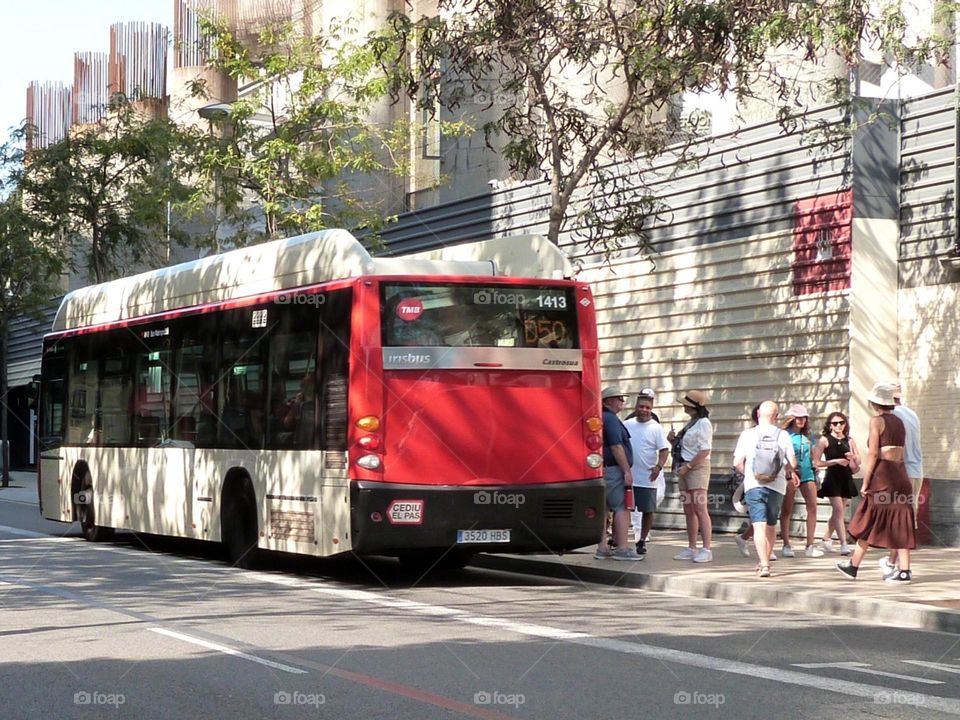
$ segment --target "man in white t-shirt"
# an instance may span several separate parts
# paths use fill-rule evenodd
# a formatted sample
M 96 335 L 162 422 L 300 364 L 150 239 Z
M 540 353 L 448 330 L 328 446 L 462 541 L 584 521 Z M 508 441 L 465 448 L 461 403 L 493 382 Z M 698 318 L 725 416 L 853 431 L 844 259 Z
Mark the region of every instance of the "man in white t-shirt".
M 638 396 L 634 416 L 624 422 L 630 435 L 633 452 L 632 473 L 635 505 L 641 516 L 639 527 L 634 523 L 637 540 L 636 549 L 637 555 L 646 556 L 646 543 L 653 521 L 653 517 L 657 507 L 657 491 L 658 483 L 663 481 L 663 469 L 666 462 L 670 445 L 662 426 L 653 417 L 654 392 L 649 389 L 643 389 Z
M 794 449 L 789 434 L 778 427 L 779 408 L 775 402 L 767 400 L 760 404 L 758 413 L 759 425 L 742 432 L 738 440 L 734 455 L 734 467 L 744 475 L 744 500 L 747 505 L 754 530 L 754 541 L 760 563 L 756 572 L 761 577 L 770 577 L 769 559 L 775 538 L 776 527 L 787 485 L 786 468 L 788 464 L 796 470 L 797 464 Z M 754 466 L 758 443 L 761 438 L 775 441 L 781 452 L 780 458 L 781 466 L 773 479 L 767 482 L 760 482 L 755 475 Z M 790 481 L 795 487 L 799 485 L 799 478 L 796 473 L 791 473 Z

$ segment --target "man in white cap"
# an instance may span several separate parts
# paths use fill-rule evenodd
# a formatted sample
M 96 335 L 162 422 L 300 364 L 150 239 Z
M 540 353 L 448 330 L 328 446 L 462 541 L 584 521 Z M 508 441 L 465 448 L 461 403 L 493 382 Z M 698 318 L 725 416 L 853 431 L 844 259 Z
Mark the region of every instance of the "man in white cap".
M 636 403 L 634 417 L 627 419 L 624 424 L 629 432 L 634 455 L 632 470 L 635 503 L 637 510 L 631 517 L 637 541 L 636 552 L 641 556 L 646 556 L 646 543 L 652 524 L 657 505 L 658 484 L 663 481 L 663 470 L 666 463 L 670 446 L 663 428 L 654 417 L 653 412 L 655 394 L 652 389 L 645 388 L 639 393 Z
M 625 489 L 633 485 L 632 471 L 633 453 L 629 433 L 618 415 L 625 403 L 625 395 L 618 387 L 610 386 L 602 390 L 602 403 L 604 479 L 606 486 L 606 509 L 613 512 L 613 531 L 615 548 L 610 550 L 606 542 L 606 521 L 594 558 L 599 560 L 610 558 L 615 560 L 634 561 L 642 559 L 628 543 L 628 532 L 630 513 L 625 501 Z
M 920 421 L 918 415 L 911 409 L 902 403 L 902 387 L 899 381 L 891 381 L 895 406 L 892 413 L 903 422 L 906 433 L 904 452 L 904 463 L 913 488 L 912 495 L 915 523 L 915 529 L 918 525 L 917 518 L 923 475 Z M 891 573 L 897 569 L 897 552 L 892 550 L 888 557 L 880 559 L 880 567 L 887 573 Z

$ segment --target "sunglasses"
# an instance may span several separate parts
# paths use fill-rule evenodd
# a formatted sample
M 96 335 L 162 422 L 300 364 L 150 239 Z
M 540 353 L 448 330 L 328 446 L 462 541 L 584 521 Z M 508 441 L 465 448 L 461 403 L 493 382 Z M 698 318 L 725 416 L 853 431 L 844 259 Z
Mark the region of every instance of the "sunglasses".
M 845 425 L 846 423 L 846 421 L 839 420 L 841 421 L 831 421 L 829 425 L 834 426 Z

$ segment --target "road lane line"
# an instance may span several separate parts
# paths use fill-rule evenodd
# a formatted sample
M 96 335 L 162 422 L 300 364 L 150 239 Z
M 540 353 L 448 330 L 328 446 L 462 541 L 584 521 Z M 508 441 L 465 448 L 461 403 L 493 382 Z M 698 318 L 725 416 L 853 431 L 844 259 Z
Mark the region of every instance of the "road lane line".
M 300 588 L 306 587 L 322 595 L 380 606 L 487 628 L 496 628 L 522 635 L 576 644 L 602 650 L 644 657 L 694 667 L 798 686 L 881 702 L 892 693 L 901 692 L 893 688 L 838 679 L 662 647 L 594 636 L 587 633 L 472 614 L 458 609 L 399 598 L 381 596 L 371 591 L 319 586 L 313 583 L 251 571 L 250 576 L 274 584 Z M 918 693 L 910 693 L 918 706 L 960 716 L 960 700 Z
M 903 660 L 902 662 L 923 667 L 934 669 L 949 673 L 960 674 L 960 666 L 942 663 L 914 660 Z
M 33 538 L 41 538 L 56 539 L 51 537 L 49 534 L 26 530 L 9 526 L 0 525 L 0 533 L 10 534 L 22 537 Z
M 310 674 L 308 670 L 268 660 L 235 649 L 225 645 L 161 627 L 163 621 L 147 614 L 119 607 L 110 603 L 90 598 L 76 592 L 0 574 L 0 582 L 32 589 L 38 592 L 48 594 L 86 606 L 113 612 L 153 626 L 146 628 L 153 632 L 293 674 Z M 274 652 L 272 654 L 341 679 L 451 711 L 480 720 L 515 720 L 515 718 L 483 707 L 376 677 L 314 662 L 287 654 Z
M 934 685 L 939 684 L 944 684 L 944 681 L 935 680 L 871 669 L 871 667 L 868 663 L 854 662 L 835 662 L 833 663 L 808 663 L 800 664 L 794 663 L 793 666 L 811 669 L 822 669 L 831 668 L 849 670 L 849 671 L 888 677 L 921 683 Z
M 29 588 L 39 592 L 52 595 L 89 607 L 116 613 L 154 626 L 146 628 L 151 631 L 166 635 L 255 662 L 270 667 L 298 674 L 308 674 L 307 671 L 274 662 L 215 643 L 159 627 L 165 623 L 160 619 L 144 613 L 120 607 L 108 602 L 91 598 L 75 592 L 2 574 L 0 574 L 0 582 Z
M 223 653 L 232 656 L 241 658 L 275 669 L 294 674 L 309 674 L 308 671 L 262 658 L 222 645 L 161 627 L 150 627 L 150 631 Z

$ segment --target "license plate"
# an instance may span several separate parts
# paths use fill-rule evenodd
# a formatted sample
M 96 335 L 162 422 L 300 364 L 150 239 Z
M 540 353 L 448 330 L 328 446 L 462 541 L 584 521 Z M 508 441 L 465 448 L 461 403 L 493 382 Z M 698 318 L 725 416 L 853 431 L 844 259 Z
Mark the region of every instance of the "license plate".
M 510 529 L 470 529 L 470 530 L 457 530 L 457 544 L 484 543 L 504 543 L 510 541 Z

